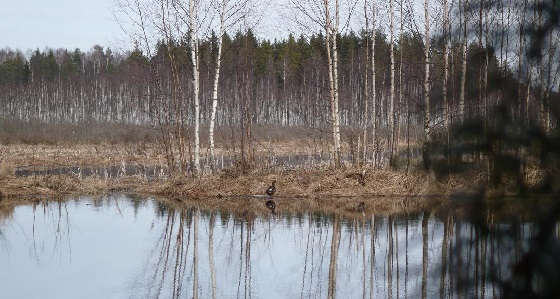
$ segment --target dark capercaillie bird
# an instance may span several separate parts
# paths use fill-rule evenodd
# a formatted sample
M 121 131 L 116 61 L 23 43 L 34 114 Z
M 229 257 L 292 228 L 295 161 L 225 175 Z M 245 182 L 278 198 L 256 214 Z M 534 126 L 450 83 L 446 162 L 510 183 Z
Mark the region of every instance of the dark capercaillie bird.
M 276 181 L 274 181 L 276 180 L 272 181 L 272 185 L 268 187 L 268 190 L 267 188 L 266 193 L 267 195 L 272 197 L 276 191 L 276 189 L 275 185 Z
M 267 200 L 265 204 L 266 207 L 271 210 L 271 211 L 274 215 L 275 211 L 276 205 L 274 201 L 272 200 Z

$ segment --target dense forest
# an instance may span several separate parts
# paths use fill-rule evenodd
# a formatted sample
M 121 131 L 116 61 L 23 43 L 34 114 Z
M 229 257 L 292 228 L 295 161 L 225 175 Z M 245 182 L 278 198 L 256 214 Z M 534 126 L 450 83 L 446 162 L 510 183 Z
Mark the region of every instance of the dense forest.
M 101 122 L 135 124 L 161 128 L 163 138 L 170 153 L 183 150 L 188 139 L 196 138 L 195 157 L 199 155 L 199 124 L 220 127 L 242 128 L 250 141 L 250 126 L 302 127 L 333 131 L 335 158 L 340 150 L 340 128 L 363 133 L 363 156 L 368 160 L 372 152 L 389 151 L 391 157 L 402 140 L 425 140 L 446 135 L 447 130 L 464 119 L 479 117 L 488 119 L 489 113 L 505 99 L 516 99 L 507 107 L 518 122 L 538 123 L 547 130 L 557 127 L 557 120 L 550 116 L 550 103 L 557 101 L 559 85 L 558 32 L 550 30 L 543 37 L 543 55 L 535 60 L 525 58 L 530 49 L 530 24 L 548 22 L 545 8 L 526 1 L 518 5 L 504 1 L 475 5 L 467 1 L 434 3 L 425 2 L 425 11 L 415 11 L 409 3 L 391 0 L 387 5 L 373 1 L 353 1 L 354 7 L 347 17 L 365 19 L 365 26 L 357 32 L 338 28 L 339 5 L 325 5 L 326 20 L 325 31 L 273 40 L 257 37 L 250 28 L 230 34 L 222 27 L 206 36 L 198 36 L 192 28 L 179 38 L 161 33 L 153 51 L 136 39 L 133 50 L 122 53 L 98 45 L 87 51 L 60 49 L 38 49 L 25 56 L 21 50 L 0 49 L 0 115 L 5 119 L 59 123 Z M 295 13 L 309 14 L 304 5 L 293 1 Z M 415 19 L 427 19 L 423 34 Z M 162 28 L 173 27 L 163 19 Z M 429 18 L 432 11 L 438 11 L 437 17 Z M 162 5 L 162 14 L 171 13 Z M 191 9 L 196 10 L 196 0 Z

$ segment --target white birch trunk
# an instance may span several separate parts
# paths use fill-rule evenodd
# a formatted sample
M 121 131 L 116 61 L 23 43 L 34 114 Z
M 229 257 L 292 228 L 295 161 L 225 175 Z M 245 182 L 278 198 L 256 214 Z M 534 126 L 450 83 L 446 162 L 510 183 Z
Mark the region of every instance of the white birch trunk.
M 429 0 L 424 0 L 425 24 L 425 67 L 424 90 L 424 103 L 425 107 L 424 120 L 424 125 L 425 141 L 428 142 L 430 141 L 430 129 L 429 125 L 430 117 L 430 100 L 429 96 L 430 88 L 430 59 L 429 55 L 430 49 L 430 29 L 429 6 Z
M 390 41 L 389 39 L 390 47 L 390 78 L 391 84 L 390 91 L 388 120 L 388 130 L 390 135 L 389 139 L 390 145 L 390 159 L 389 163 L 393 164 L 392 163 L 393 158 L 394 142 L 394 104 L 395 82 L 394 51 L 394 11 L 393 4 L 394 0 L 389 0 L 390 18 Z
M 468 4 L 468 0 L 464 0 L 466 1 L 463 6 L 463 29 L 462 60 L 462 64 L 460 88 L 459 111 L 459 119 L 462 123 L 465 117 L 465 89 L 466 81 L 467 59 L 467 19 L 465 14 L 466 12 L 466 8 Z
M 195 4 L 195 0 L 189 0 L 189 27 L 191 51 L 191 57 L 193 65 L 193 87 L 194 93 L 195 119 L 195 141 L 194 160 L 196 172 L 199 173 L 200 171 L 200 114 L 199 91 L 199 81 L 198 48 L 198 34 L 197 29 L 196 18 L 197 8 Z
M 399 63 L 400 61 L 399 70 L 399 91 L 397 115 L 397 119 L 396 123 L 397 127 L 396 135 L 396 139 L 397 151 L 399 142 L 402 122 L 401 123 L 402 115 L 402 108 L 403 104 L 402 100 L 403 90 L 402 71 L 403 67 L 403 48 L 402 39 L 404 30 L 403 9 L 403 0 L 400 0 L 400 33 L 399 44 L 400 52 Z
M 376 7 L 374 2 L 372 9 L 372 40 L 371 55 L 372 77 L 372 110 L 373 118 L 372 141 L 374 145 L 373 152 L 373 165 L 375 169 L 377 162 L 377 155 L 377 118 L 376 81 L 375 55 L 376 30 Z
M 341 155 L 340 150 L 341 146 L 340 129 L 339 103 L 338 73 L 338 59 L 337 40 L 337 36 L 339 28 L 339 2 L 340 1 L 336 0 L 335 9 L 335 26 L 333 32 L 333 54 L 334 94 L 334 126 L 335 135 L 334 137 L 336 156 L 337 160 L 336 162 L 339 167 L 341 163 Z
M 333 138 L 333 152 L 336 166 L 339 166 L 340 162 L 340 156 L 339 158 L 340 150 L 339 125 L 338 110 L 338 90 L 336 66 L 337 61 L 336 38 L 336 33 L 331 22 L 328 3 L 328 0 L 324 0 L 324 2 L 326 21 L 325 25 L 326 39 L 327 54 L 329 74 L 330 99 L 331 105 L 331 114 Z M 331 54 L 331 42 L 333 47 Z
M 218 39 L 218 54 L 216 58 L 216 62 L 212 97 L 212 109 L 210 122 L 209 129 L 209 146 L 211 162 L 212 167 L 214 164 L 214 131 L 218 102 L 218 90 L 220 74 L 221 62 L 222 48 L 222 44 L 224 32 L 225 10 L 225 4 L 227 3 L 223 0 L 222 2 L 220 16 L 220 27 Z
M 449 70 L 448 37 L 448 33 L 449 21 L 447 0 L 443 0 L 444 20 L 444 50 L 443 54 L 444 58 L 444 68 L 443 85 L 442 90 L 443 88 L 443 111 L 444 125 L 447 131 L 447 137 L 449 140 L 449 131 L 448 131 L 450 123 L 449 120 L 449 114 L 448 91 L 448 82 Z
M 368 108 L 369 94 L 368 90 L 369 86 L 368 81 L 369 53 L 369 38 L 370 40 L 369 31 L 369 21 L 367 9 L 367 0 L 364 0 L 364 14 L 365 20 L 366 42 L 366 63 L 365 67 L 364 88 L 364 97 L 365 99 L 363 133 L 363 153 L 362 160 L 364 166 L 367 159 L 367 147 L 368 145 L 367 140 L 368 114 Z

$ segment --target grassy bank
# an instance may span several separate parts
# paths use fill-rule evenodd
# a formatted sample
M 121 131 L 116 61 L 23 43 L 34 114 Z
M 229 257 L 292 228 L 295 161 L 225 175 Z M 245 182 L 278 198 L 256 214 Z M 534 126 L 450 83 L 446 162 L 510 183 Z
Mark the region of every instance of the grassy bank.
M 319 210 L 329 212 L 360 214 L 364 212 L 395 212 L 418 211 L 431 206 L 444 204 L 448 195 L 455 192 L 474 191 L 467 187 L 486 182 L 485 176 L 473 172 L 465 174 L 436 179 L 432 173 L 419 170 L 403 171 L 353 167 L 334 169 L 327 166 L 307 167 L 287 167 L 281 164 L 268 167 L 258 167 L 243 171 L 234 166 L 219 170 L 215 174 L 191 177 L 161 175 L 154 167 L 164 167 L 166 161 L 154 143 L 137 143 L 126 145 L 96 144 L 71 145 L 12 145 L 0 146 L 1 159 L 0 172 L 0 206 L 10 202 L 40 198 L 59 199 L 69 196 L 86 195 L 100 195 L 118 192 L 152 195 L 174 201 L 188 202 L 208 208 L 219 208 L 238 209 L 242 211 L 257 210 L 267 211 L 263 204 L 257 204 L 265 199 L 264 192 L 272 181 L 276 180 L 277 192 L 274 198 L 279 202 L 279 210 L 295 211 L 308 210 Z M 130 166 L 134 166 L 135 174 L 129 172 Z

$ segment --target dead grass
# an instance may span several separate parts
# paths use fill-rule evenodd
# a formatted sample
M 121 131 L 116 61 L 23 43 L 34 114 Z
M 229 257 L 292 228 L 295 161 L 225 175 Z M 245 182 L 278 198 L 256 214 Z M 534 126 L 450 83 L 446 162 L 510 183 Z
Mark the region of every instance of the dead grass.
M 165 165 L 165 159 L 156 144 L 140 143 L 124 145 L 101 144 L 64 146 L 60 145 L 0 145 L 0 161 L 7 161 L 0 164 L 0 203 L 5 205 L 8 201 L 41 198 L 59 198 L 70 195 L 97 195 L 118 192 L 126 192 L 152 195 L 180 202 L 212 208 L 224 207 L 247 212 L 255 209 L 267 213 L 262 196 L 272 180 L 276 180 L 278 207 L 279 211 L 291 211 L 316 210 L 359 215 L 370 212 L 376 213 L 405 211 L 422 209 L 435 203 L 444 205 L 446 195 L 458 191 L 471 191 L 466 187 L 487 181 L 483 175 L 474 173 L 437 180 L 434 175 L 421 171 L 414 171 L 408 174 L 400 171 L 377 170 L 362 168 L 337 169 L 318 167 L 312 169 L 262 168 L 243 173 L 238 168 L 226 169 L 217 174 L 199 177 L 147 178 L 140 176 L 109 178 L 99 176 L 79 177 L 74 174 L 42 176 L 14 177 L 14 169 L 40 170 L 71 166 L 90 167 L 104 167 L 118 165 L 124 162 L 128 165 Z M 288 148 L 296 144 L 283 145 Z
M 394 171 L 363 169 L 351 169 L 337 170 L 328 168 L 326 169 L 300 169 L 284 170 L 277 172 L 256 171 L 245 175 L 232 175 L 227 172 L 222 173 L 222 175 L 206 176 L 199 178 L 190 178 L 178 177 L 159 184 L 148 185 L 141 188 L 142 192 L 147 193 L 173 197 L 207 198 L 241 196 L 252 195 L 262 195 L 271 182 L 276 179 L 277 192 L 275 196 L 286 197 L 303 197 L 307 198 L 328 197 L 354 197 L 358 196 L 381 197 L 402 197 L 436 195 L 445 196 L 451 192 L 458 191 L 469 191 L 466 187 L 471 181 L 465 178 L 453 177 L 443 182 L 438 182 L 430 173 L 420 172 L 408 174 L 402 172 Z
M 0 163 L 0 178 L 3 178 L 8 177 L 14 175 L 14 168 L 8 163 L 3 161 L 1 162 Z

